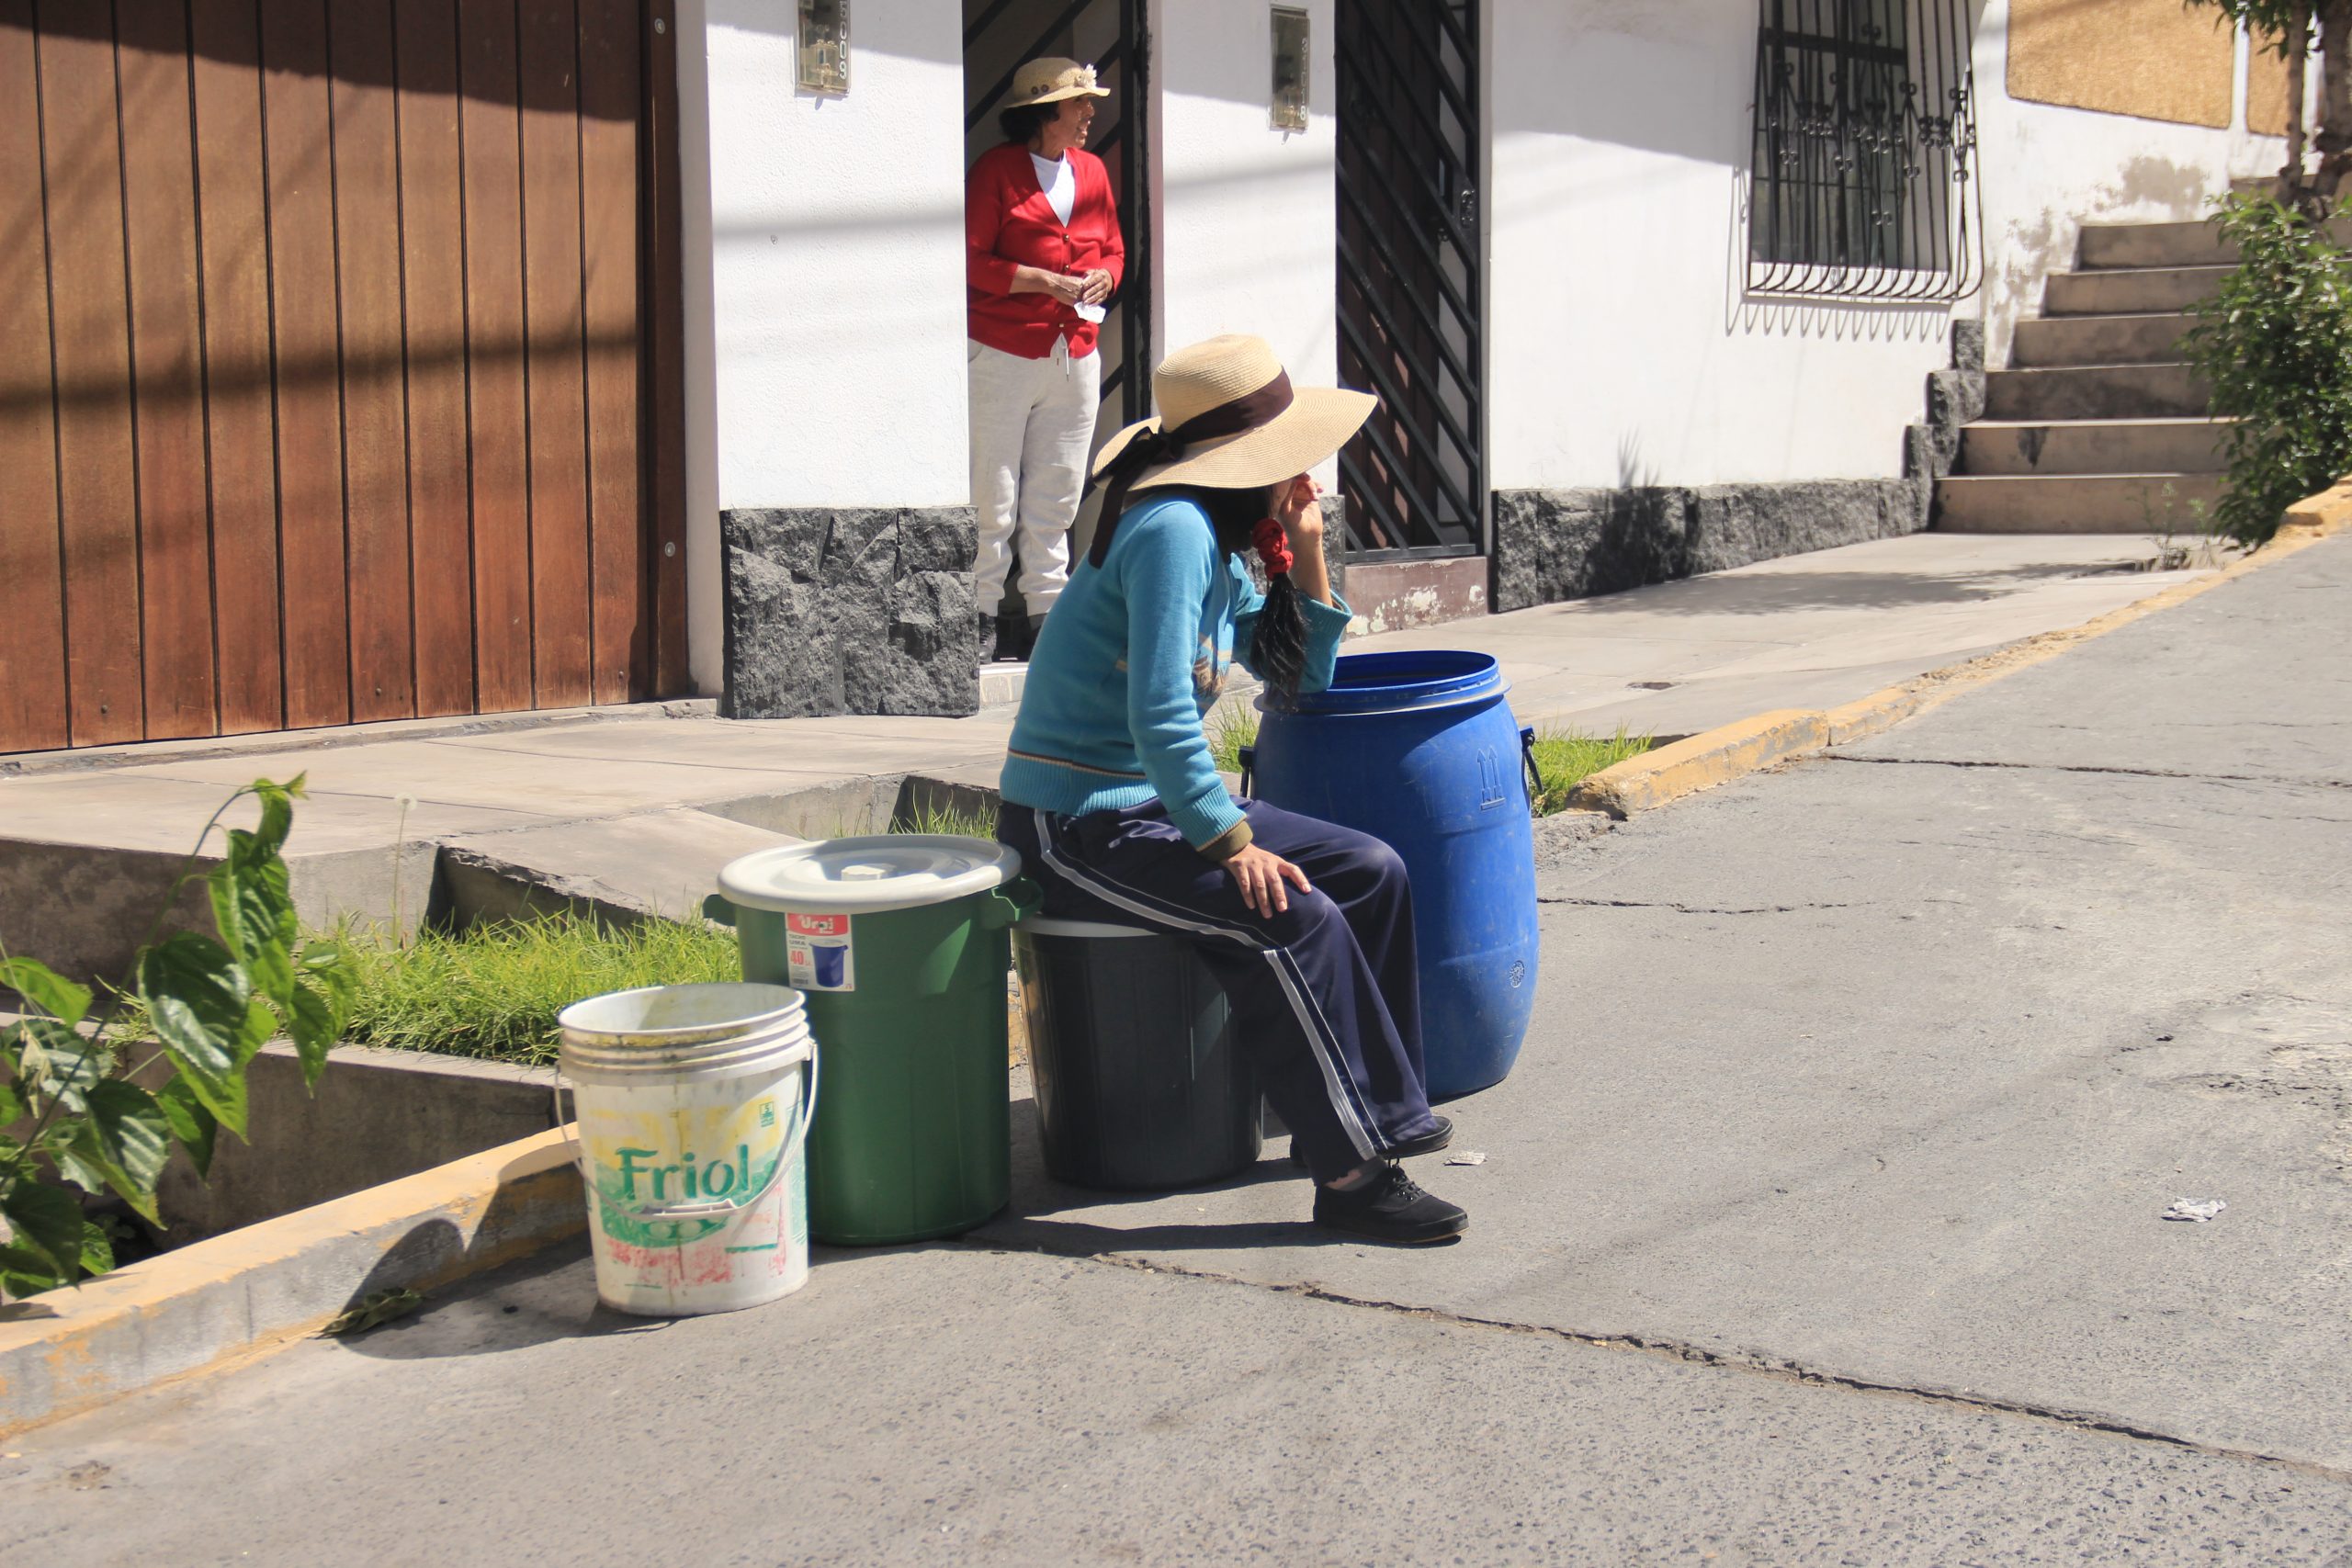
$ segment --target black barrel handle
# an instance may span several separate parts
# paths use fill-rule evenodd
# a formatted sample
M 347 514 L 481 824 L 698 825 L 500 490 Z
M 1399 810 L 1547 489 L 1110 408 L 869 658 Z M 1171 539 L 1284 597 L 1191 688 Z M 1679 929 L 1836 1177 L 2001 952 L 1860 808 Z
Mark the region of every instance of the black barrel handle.
M 1533 728 L 1523 728 L 1521 731 L 1522 755 L 1529 785 L 1529 803 L 1531 813 L 1534 811 L 1544 793 L 1544 785 L 1534 754 L 1536 732 Z

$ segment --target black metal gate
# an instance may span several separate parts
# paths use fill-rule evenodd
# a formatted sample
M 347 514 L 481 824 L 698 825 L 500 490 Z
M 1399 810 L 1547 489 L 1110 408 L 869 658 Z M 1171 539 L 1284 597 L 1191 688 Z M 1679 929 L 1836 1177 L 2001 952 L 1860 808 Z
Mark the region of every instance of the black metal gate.
M 1126 255 L 1125 277 L 1101 329 L 1099 350 L 1103 355 L 1102 433 L 1150 415 L 1151 276 L 1148 164 L 1148 0 L 964 0 L 967 161 L 1000 140 L 994 123 L 1020 65 L 1034 58 L 1060 56 L 1092 64 L 1111 96 L 1101 100 L 1087 147 L 1104 161 L 1113 186 Z
M 1340 457 L 1350 553 L 1356 556 L 1468 556 L 1483 549 L 1487 493 L 1484 446 L 1483 273 L 1477 196 L 1481 144 L 1477 0 L 1348 0 L 1336 8 L 1335 35 L 1340 115 L 1338 155 L 1339 361 L 1341 382 L 1376 392 L 1382 406 Z

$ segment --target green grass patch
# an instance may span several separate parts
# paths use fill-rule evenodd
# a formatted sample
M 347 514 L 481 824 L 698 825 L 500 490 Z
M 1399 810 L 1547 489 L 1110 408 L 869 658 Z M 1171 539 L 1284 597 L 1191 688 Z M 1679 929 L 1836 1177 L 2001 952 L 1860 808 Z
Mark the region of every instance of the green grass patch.
M 351 1043 L 533 1065 L 550 1064 L 557 1058 L 557 1013 L 571 1003 L 600 994 L 650 986 L 741 980 L 740 959 L 735 933 L 694 924 L 650 919 L 611 931 L 582 916 L 560 916 L 529 920 L 486 923 L 456 936 L 426 929 L 403 946 L 356 932 L 348 937 L 358 968 L 358 992 L 345 1038 Z
M 1575 786 L 1589 775 L 1651 750 L 1656 742 L 1650 735 L 1632 736 L 1622 725 L 1611 737 L 1600 737 L 1571 729 L 1549 727 L 1540 729 L 1533 743 L 1533 755 L 1542 788 L 1534 802 L 1534 815 L 1546 816 L 1564 809 Z
M 917 809 L 911 817 L 891 822 L 888 832 L 899 834 L 943 834 L 975 838 L 994 841 L 998 823 L 994 813 L 961 809 L 951 806 L 936 808 L 926 807 Z
M 1237 702 L 1213 709 L 1205 724 L 1205 733 L 1216 768 L 1221 772 L 1235 773 L 1241 771 L 1240 750 L 1256 744 L 1259 732 L 1259 718 L 1254 707 L 1249 704 Z

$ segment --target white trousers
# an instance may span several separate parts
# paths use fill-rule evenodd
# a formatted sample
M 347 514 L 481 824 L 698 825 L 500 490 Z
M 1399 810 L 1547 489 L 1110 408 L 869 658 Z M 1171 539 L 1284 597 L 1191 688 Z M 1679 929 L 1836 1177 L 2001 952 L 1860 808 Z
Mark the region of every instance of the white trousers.
M 968 342 L 971 485 L 979 526 L 975 583 L 979 612 L 992 615 L 1001 600 L 1017 530 L 1022 570 L 1018 585 L 1029 616 L 1044 615 L 1068 581 L 1069 532 L 1078 512 L 1100 400 L 1101 355 L 1069 357 L 1065 338 L 1048 358 L 1032 359 Z

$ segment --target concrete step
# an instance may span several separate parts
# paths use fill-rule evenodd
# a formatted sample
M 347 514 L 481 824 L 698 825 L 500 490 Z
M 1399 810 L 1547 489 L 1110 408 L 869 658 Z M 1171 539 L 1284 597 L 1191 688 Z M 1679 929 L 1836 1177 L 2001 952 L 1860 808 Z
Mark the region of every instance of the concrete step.
M 2201 502 L 2208 509 L 2219 499 L 2222 479 L 2216 474 L 2175 474 L 1988 476 L 1954 477 L 1937 482 L 1932 528 L 1948 533 L 2000 534 L 2148 535 L 2170 529 L 2187 536 L 2199 532 L 2190 504 Z
M 611 818 L 584 820 L 454 838 L 441 845 L 437 902 L 458 928 L 485 920 L 526 918 L 571 910 L 616 925 L 651 916 L 680 919 L 697 918 L 703 897 L 716 889 L 717 872 L 729 861 L 758 850 L 797 841 L 793 837 L 704 811 L 680 808 Z
M 2131 268 L 2165 268 L 2233 265 L 2237 258 L 2234 248 L 2222 241 L 2218 225 L 2208 220 L 2177 222 L 2083 226 L 2078 234 L 2077 266 L 2084 270 Z
M 1989 372 L 1985 417 L 1997 420 L 2035 421 L 2199 416 L 2210 413 L 2210 392 L 2188 365 L 2166 364 L 2016 369 Z
M 2043 316 L 2140 314 L 2180 311 L 2212 294 L 2233 268 L 2217 265 L 2211 265 L 2054 273 L 2045 279 Z
M 1955 471 L 1964 476 L 2066 475 L 2217 472 L 2223 467 L 2223 446 L 2230 422 L 2209 417 L 2134 421 L 2114 420 L 2049 422 L 1982 421 L 1962 427 Z
M 2182 311 L 2130 315 L 2060 317 L 2023 320 L 2017 322 L 2010 356 L 2012 368 L 2154 364 L 2181 360 L 2180 339 L 2193 320 Z

